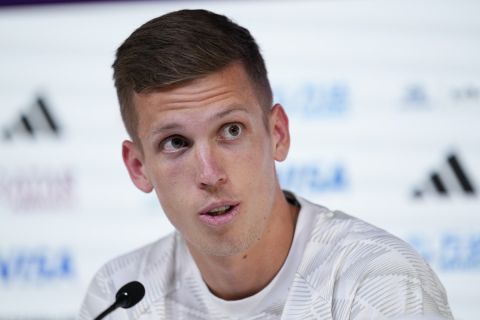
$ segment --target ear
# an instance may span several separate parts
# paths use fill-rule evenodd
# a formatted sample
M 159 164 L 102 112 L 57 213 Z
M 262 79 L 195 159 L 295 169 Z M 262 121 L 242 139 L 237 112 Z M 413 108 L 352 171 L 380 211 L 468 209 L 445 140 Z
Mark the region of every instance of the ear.
M 274 155 L 274 159 L 278 161 L 282 161 L 286 159 L 289 150 L 290 144 L 290 135 L 289 131 L 288 118 L 283 108 L 280 104 L 275 104 L 272 108 L 270 112 L 270 131 L 272 139 L 272 143 Z
M 144 163 L 144 158 L 141 152 L 135 144 L 131 141 L 125 140 L 122 145 L 122 157 L 125 165 L 129 173 L 131 179 L 137 188 L 144 192 L 148 193 L 152 191 L 153 187 L 151 183 L 146 174 Z

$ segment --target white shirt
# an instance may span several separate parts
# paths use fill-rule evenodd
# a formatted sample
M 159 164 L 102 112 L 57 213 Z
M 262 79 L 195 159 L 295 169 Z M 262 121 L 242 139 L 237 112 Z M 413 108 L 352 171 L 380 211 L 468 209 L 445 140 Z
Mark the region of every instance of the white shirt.
M 91 320 L 112 304 L 117 290 L 126 283 L 135 280 L 144 284 L 147 293 L 141 302 L 129 309 L 118 309 L 105 319 L 113 320 L 134 319 L 144 320 L 175 319 L 326 319 L 433 319 L 453 319 L 443 286 L 425 261 L 406 243 L 381 229 L 338 211 L 334 212 L 297 197 L 301 208 L 298 218 L 292 245 L 284 265 L 271 282 L 257 294 L 240 300 L 228 301 L 218 298 L 209 291 L 185 244 L 181 235 L 177 232 L 135 251 L 112 260 L 99 270 L 91 283 L 80 312 L 80 319 Z

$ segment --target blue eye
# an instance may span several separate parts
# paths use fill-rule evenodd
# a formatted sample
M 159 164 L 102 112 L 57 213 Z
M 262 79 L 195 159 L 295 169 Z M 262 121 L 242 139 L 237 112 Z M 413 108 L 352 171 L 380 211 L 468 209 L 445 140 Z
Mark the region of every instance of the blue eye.
M 243 129 L 241 124 L 237 123 L 232 123 L 225 125 L 222 129 L 222 138 L 226 140 L 233 140 L 237 138 L 241 135 Z
M 163 152 L 171 153 L 176 152 L 188 146 L 189 145 L 188 141 L 184 138 L 180 136 L 171 136 L 162 141 L 161 146 L 161 148 Z

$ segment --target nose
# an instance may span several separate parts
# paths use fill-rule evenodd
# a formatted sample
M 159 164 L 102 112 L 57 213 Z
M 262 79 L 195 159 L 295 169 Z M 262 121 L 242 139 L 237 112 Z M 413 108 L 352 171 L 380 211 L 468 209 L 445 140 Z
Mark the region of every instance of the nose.
M 223 163 L 218 150 L 214 150 L 214 147 L 206 144 L 202 145 L 197 144 L 196 152 L 197 178 L 197 184 L 200 189 L 205 190 L 211 192 L 215 192 L 220 187 L 227 182 L 227 176 L 223 168 Z

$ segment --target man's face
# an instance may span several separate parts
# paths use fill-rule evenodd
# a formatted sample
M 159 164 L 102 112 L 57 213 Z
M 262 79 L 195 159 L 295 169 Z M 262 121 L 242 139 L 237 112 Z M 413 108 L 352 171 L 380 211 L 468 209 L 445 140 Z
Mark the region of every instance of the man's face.
M 123 156 L 132 179 L 138 188 L 146 192 L 154 189 L 162 207 L 171 222 L 187 241 L 190 248 L 206 254 L 221 256 L 233 255 L 244 251 L 261 238 L 268 224 L 278 197 L 278 185 L 275 173 L 274 160 L 284 160 L 288 151 L 288 120 L 279 104 L 273 108 L 265 125 L 263 112 L 250 81 L 241 64 L 233 64 L 220 71 L 176 87 L 135 95 L 134 100 L 139 121 L 137 131 L 143 152 L 131 142 L 124 142 Z

